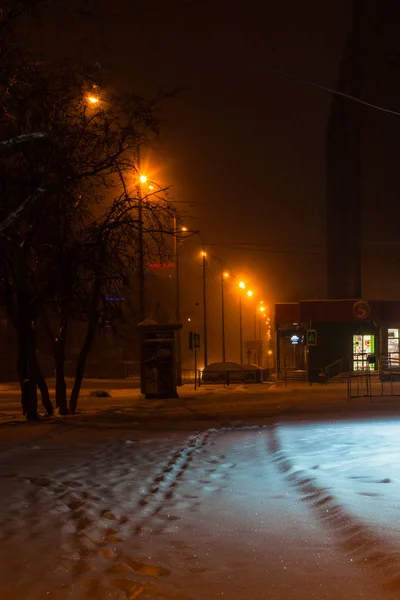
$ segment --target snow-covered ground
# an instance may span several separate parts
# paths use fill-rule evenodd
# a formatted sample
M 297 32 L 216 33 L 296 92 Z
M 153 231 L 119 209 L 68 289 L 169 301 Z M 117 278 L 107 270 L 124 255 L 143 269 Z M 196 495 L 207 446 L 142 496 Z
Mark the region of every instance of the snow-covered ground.
M 0 402 L 4 417 L 0 430 L 0 600 L 89 599 L 125 600 L 152 598 L 182 600 L 210 600 L 217 598 L 260 600 L 376 600 L 400 597 L 399 486 L 400 428 L 395 397 L 383 405 L 363 399 L 349 405 L 343 391 L 324 388 L 276 389 L 259 386 L 229 390 L 210 388 L 195 393 L 187 389 L 179 400 L 150 403 L 122 387 L 111 391 L 112 398 L 83 398 L 81 414 L 31 424 L 17 420 L 18 396 L 3 390 Z M 260 423 L 254 426 L 242 425 L 251 421 Z

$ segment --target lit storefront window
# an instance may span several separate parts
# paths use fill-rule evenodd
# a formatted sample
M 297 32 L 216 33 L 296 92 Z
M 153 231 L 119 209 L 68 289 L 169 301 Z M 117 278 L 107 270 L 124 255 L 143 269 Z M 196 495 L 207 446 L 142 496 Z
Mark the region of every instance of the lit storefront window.
M 368 355 L 374 354 L 375 348 L 374 349 L 375 336 L 368 334 L 366 335 L 353 335 L 353 370 L 357 371 L 360 370 L 368 370 L 366 369 L 374 370 L 376 365 L 368 363 Z
M 388 360 L 390 366 L 399 366 L 400 361 L 399 342 L 399 329 L 388 329 Z

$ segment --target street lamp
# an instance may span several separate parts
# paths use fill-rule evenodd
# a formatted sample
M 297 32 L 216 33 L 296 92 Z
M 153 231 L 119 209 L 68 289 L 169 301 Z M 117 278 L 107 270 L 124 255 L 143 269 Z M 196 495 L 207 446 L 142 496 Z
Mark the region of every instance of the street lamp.
M 139 321 L 142 322 L 145 318 L 145 292 L 144 269 L 144 250 L 143 227 L 143 204 L 141 184 L 145 183 L 147 180 L 147 176 L 140 174 L 141 160 L 140 145 L 137 148 L 137 162 L 136 169 L 139 174 L 137 185 L 138 215 L 138 230 L 139 272 L 138 274 L 139 278 Z
M 174 217 L 174 247 L 175 269 L 176 302 L 175 303 L 176 311 L 175 315 L 177 323 L 180 323 L 180 289 L 179 266 L 179 246 L 180 241 L 178 238 L 177 221 L 176 214 Z M 176 335 L 176 353 L 177 375 L 177 385 L 182 386 L 182 373 L 181 350 L 181 338 L 180 331 L 178 328 Z M 187 227 L 182 226 L 180 231 L 185 232 L 188 231 Z M 149 188 L 153 188 L 155 186 L 149 186 Z M 188 320 L 190 323 L 190 318 Z
M 204 240 L 203 243 L 203 249 L 201 253 L 202 259 L 203 286 L 203 308 L 204 340 L 204 367 L 207 367 L 208 363 L 208 356 L 207 335 L 207 310 L 206 279 L 206 268 L 207 264 L 206 257 L 207 259 L 207 254 L 204 249 Z
M 240 289 L 239 298 L 239 322 L 240 344 L 240 363 L 242 366 L 243 362 L 243 333 L 242 312 L 242 295 L 241 290 L 245 290 L 246 286 L 244 282 L 242 280 L 238 285 Z M 253 294 L 250 290 L 246 293 L 250 296 Z
M 91 104 L 95 104 L 99 103 L 99 99 L 93 96 L 88 96 L 88 100 Z
M 221 259 L 215 256 L 211 257 L 220 263 L 220 268 L 221 298 L 221 314 L 222 336 L 222 362 L 225 363 L 226 361 L 226 351 L 225 328 L 225 315 L 224 294 L 224 283 L 225 279 L 229 278 L 230 274 L 226 271 L 224 271 L 223 267 L 223 263 Z
M 257 308 L 256 307 L 255 316 L 255 339 L 257 339 L 257 335 L 259 336 L 258 339 L 260 339 L 261 341 L 262 335 L 262 334 L 261 330 L 263 313 L 267 310 L 265 306 L 263 306 L 263 302 L 261 300 L 258 310 L 261 313 L 259 323 L 260 327 L 259 328 L 259 334 L 257 334 Z

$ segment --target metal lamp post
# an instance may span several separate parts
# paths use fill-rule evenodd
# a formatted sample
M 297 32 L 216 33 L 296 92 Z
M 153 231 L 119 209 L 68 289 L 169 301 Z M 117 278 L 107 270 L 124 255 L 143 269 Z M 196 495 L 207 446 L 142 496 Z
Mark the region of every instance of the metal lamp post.
M 207 255 L 205 251 L 204 244 L 203 240 L 202 261 L 203 285 L 203 312 L 204 334 L 204 367 L 207 367 L 208 363 L 208 356 L 207 335 L 207 305 L 206 282 L 206 273 L 207 261 L 206 259 Z
M 177 323 L 180 323 L 180 290 L 179 267 L 179 240 L 177 236 L 177 220 L 175 215 L 174 218 L 174 246 L 175 268 L 175 283 L 176 305 L 176 310 L 175 315 Z M 181 341 L 180 328 L 176 332 L 176 362 L 177 368 L 176 372 L 177 380 L 177 385 L 180 386 L 182 385 L 182 375 L 181 352 Z
M 138 240 L 139 262 L 139 270 L 138 274 L 139 284 L 139 321 L 142 322 L 145 318 L 145 288 L 144 265 L 144 251 L 143 228 L 143 204 L 141 183 L 145 183 L 147 179 L 144 175 L 140 175 L 141 163 L 140 145 L 137 148 L 137 171 L 139 175 L 138 179 L 137 188 L 138 212 Z

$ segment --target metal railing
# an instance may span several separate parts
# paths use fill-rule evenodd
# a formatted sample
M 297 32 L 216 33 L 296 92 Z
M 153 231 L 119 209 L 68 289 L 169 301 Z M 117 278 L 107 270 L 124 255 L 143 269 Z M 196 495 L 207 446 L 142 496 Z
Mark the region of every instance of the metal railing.
M 283 371 L 277 374 L 277 382 L 284 382 L 286 388 L 289 382 L 306 382 L 307 378 L 307 374 L 306 370 L 291 368 L 285 368 Z
M 328 381 L 345 373 L 348 372 L 349 368 L 348 361 L 345 357 L 341 357 L 325 367 L 320 369 L 320 377 L 325 381 L 320 381 L 323 383 L 328 383 Z
M 348 379 L 347 383 L 349 400 L 353 398 L 368 397 L 372 399 L 373 397 L 396 396 L 400 396 L 400 366 L 399 353 L 383 353 L 379 355 L 354 355 L 358 358 L 361 357 L 358 362 L 361 367 L 348 373 Z M 370 356 L 374 356 L 375 362 L 369 364 L 367 360 L 371 360 Z

